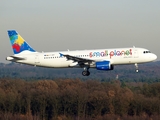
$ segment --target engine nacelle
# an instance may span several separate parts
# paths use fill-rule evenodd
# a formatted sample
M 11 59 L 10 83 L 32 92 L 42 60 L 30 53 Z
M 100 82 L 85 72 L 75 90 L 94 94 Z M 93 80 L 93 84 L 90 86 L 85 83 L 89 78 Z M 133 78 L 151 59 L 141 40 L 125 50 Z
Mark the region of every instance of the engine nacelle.
M 114 68 L 114 66 L 110 64 L 110 61 L 102 61 L 100 62 L 96 62 L 96 69 L 99 70 L 113 70 Z

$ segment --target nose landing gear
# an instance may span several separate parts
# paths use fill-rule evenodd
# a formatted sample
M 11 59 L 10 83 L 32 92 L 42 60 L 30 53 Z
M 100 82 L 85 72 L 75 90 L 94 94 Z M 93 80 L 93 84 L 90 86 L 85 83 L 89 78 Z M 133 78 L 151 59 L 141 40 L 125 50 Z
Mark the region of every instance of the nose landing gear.
M 135 70 L 137 74 L 139 72 L 138 68 L 138 64 L 136 63 L 135 64 L 136 70 Z

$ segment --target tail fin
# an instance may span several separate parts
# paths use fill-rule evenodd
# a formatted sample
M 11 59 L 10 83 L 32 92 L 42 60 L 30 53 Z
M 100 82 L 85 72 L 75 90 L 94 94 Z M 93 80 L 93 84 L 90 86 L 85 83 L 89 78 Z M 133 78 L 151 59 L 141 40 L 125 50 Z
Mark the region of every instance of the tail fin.
M 31 52 L 35 52 L 35 50 L 31 47 L 30 47 L 28 43 L 27 45 L 27 42 L 14 30 L 8 30 L 8 33 L 12 47 L 14 54 L 17 54 L 21 52 L 26 50 Z

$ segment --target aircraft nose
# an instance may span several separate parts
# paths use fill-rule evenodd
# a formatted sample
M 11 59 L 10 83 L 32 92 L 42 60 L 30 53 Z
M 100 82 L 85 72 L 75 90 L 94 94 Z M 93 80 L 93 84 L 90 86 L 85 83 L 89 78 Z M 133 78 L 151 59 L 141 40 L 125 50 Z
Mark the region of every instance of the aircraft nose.
M 155 60 L 157 59 L 157 55 L 153 54 L 152 55 L 152 59 Z

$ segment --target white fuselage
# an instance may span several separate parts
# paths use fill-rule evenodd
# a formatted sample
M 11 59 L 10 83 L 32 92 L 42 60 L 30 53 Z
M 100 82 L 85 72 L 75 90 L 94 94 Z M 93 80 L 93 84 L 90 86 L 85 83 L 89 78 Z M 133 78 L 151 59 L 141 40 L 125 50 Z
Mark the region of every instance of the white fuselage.
M 41 52 L 43 53 L 35 52 L 23 52 L 19 54 L 13 55 L 15 56 L 25 58 L 22 60 L 14 59 L 10 56 L 11 57 L 7 57 L 7 60 L 16 62 L 21 63 L 38 66 L 47 67 L 59 68 L 74 67 L 81 67 L 76 65 L 78 64 L 72 60 L 69 60 L 65 57 L 60 55 L 60 53 L 62 54 L 69 55 L 80 58 L 92 60 L 96 62 L 97 61 L 110 61 L 111 64 L 114 65 L 128 64 L 143 63 L 150 62 L 156 59 L 158 57 L 154 54 L 152 52 L 151 54 L 149 50 L 142 48 L 138 48 L 132 47 L 134 48 L 124 48 L 106 49 L 88 50 L 67 51 L 55 52 Z M 94 62 L 90 64 L 90 67 L 95 67 L 95 63 Z

